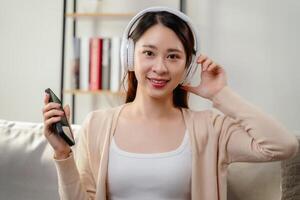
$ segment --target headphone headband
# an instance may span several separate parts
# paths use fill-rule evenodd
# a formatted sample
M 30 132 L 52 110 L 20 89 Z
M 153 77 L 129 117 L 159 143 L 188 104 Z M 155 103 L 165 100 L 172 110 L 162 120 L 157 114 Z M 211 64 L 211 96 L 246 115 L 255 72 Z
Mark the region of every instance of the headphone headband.
M 196 59 L 200 54 L 199 49 L 200 51 L 200 45 L 198 36 L 197 31 L 191 20 L 188 16 L 181 12 L 177 10 L 167 7 L 151 7 L 143 10 L 137 13 L 130 21 L 126 27 L 123 34 L 121 46 L 121 62 L 122 66 L 125 71 L 134 71 L 133 60 L 134 49 L 134 45 L 132 39 L 129 38 L 130 33 L 131 35 L 131 30 L 134 25 L 136 25 L 140 18 L 145 14 L 151 12 L 160 12 L 164 11 L 168 12 L 177 16 L 185 22 L 186 22 L 188 26 L 193 34 L 194 40 L 194 49 L 196 53 L 192 56 L 192 60 L 190 65 L 186 70 L 185 74 L 183 78 L 182 84 L 186 84 L 189 83 L 192 77 L 196 70 L 197 66 Z

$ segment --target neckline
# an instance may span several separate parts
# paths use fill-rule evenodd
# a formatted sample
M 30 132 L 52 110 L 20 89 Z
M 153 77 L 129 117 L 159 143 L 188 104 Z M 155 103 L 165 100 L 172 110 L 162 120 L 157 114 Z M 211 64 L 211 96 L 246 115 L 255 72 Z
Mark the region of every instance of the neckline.
M 182 152 L 185 148 L 188 143 L 188 131 L 186 128 L 183 139 L 180 145 L 174 150 L 169 151 L 165 152 L 157 153 L 143 153 L 129 152 L 122 149 L 118 147 L 114 139 L 114 137 L 113 136 L 111 146 L 112 150 L 113 150 L 119 154 L 127 157 L 140 158 L 161 158 L 174 156 Z

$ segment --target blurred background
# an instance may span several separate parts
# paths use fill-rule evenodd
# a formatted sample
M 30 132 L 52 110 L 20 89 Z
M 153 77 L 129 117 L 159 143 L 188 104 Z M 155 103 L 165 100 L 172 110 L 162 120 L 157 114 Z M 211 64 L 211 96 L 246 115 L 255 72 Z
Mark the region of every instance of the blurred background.
M 242 1 L 236 0 L 189 0 L 185 2 L 184 10 L 197 26 L 200 39 L 201 51 L 223 66 L 227 73 L 229 86 L 244 98 L 271 114 L 282 122 L 293 131 L 300 130 L 299 116 L 300 110 L 300 69 L 299 65 L 300 29 L 300 1 L 294 0 L 246 0 Z M 22 1 L 0 0 L 0 75 L 0 119 L 19 121 L 42 122 L 42 113 L 44 92 L 45 88 L 50 87 L 60 96 L 61 66 L 62 44 L 63 0 L 41 1 L 34 0 Z M 136 0 L 78 0 L 78 10 L 84 12 L 136 12 L 145 7 L 156 5 L 165 5 L 176 8 L 180 6 L 177 0 L 158 1 Z M 122 32 L 130 18 L 118 19 L 84 18 L 78 19 L 77 30 L 78 36 L 122 36 Z M 75 123 L 80 124 L 88 112 L 95 109 L 119 105 L 121 100 L 111 95 L 95 95 L 85 94 L 76 96 Z M 66 18 L 65 69 L 64 85 L 66 89 L 71 87 L 72 38 L 72 18 Z M 211 103 L 205 99 L 191 95 L 190 102 L 190 108 L 198 110 L 211 108 Z M 71 94 L 64 94 L 64 104 L 71 104 Z M 68 1 L 67 11 L 72 11 L 72 1 Z M 195 75 L 194 82 L 196 84 L 199 76 Z

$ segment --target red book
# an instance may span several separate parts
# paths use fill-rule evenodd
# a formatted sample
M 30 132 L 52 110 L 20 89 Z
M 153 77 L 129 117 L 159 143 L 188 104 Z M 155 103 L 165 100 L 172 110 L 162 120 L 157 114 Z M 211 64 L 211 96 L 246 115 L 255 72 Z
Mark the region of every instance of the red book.
M 98 90 L 102 89 L 102 39 L 100 38 L 91 38 L 90 41 L 90 78 L 89 89 L 92 90 Z

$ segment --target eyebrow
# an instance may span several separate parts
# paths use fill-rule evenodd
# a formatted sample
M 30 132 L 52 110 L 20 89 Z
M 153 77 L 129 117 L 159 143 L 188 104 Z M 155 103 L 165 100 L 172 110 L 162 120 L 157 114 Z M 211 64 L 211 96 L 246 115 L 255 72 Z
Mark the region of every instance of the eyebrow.
M 169 52 L 177 52 L 182 53 L 184 52 L 176 48 L 170 48 L 166 50 Z M 157 50 L 157 47 L 153 45 L 142 45 L 142 47 L 146 47 Z

